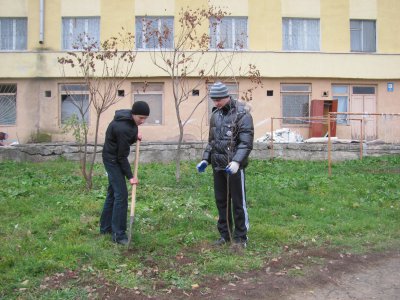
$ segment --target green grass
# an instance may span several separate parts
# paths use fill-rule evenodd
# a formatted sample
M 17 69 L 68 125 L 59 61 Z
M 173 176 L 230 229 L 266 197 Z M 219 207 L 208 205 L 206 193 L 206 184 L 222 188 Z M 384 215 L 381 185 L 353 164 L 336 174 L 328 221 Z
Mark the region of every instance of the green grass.
M 252 161 L 246 171 L 248 204 L 250 220 L 249 245 L 245 255 L 233 252 L 229 247 L 214 249 L 209 244 L 218 237 L 216 226 L 216 211 L 213 192 L 212 173 L 209 167 L 205 174 L 196 174 L 195 163 L 182 163 L 182 180 L 176 184 L 174 164 L 142 164 L 139 169 L 140 184 L 137 193 L 136 221 L 134 229 L 132 252 L 110 242 L 110 237 L 98 235 L 98 222 L 106 191 L 107 179 L 102 165 L 96 165 L 94 190 L 85 192 L 77 163 L 65 161 L 33 163 L 1 162 L 0 167 L 0 283 L 0 298 L 85 299 L 89 294 L 78 281 L 72 281 L 62 290 L 40 289 L 45 278 L 67 270 L 77 271 L 82 276 L 99 276 L 116 285 L 129 288 L 140 286 L 141 292 L 152 294 L 153 280 L 162 281 L 165 287 L 187 288 L 209 276 L 229 277 L 231 273 L 260 268 L 267 261 L 283 252 L 283 246 L 298 247 L 330 247 L 361 253 L 385 249 L 400 245 L 400 156 L 392 156 L 337 163 L 333 164 L 332 177 L 328 178 L 326 162 L 284 161 Z

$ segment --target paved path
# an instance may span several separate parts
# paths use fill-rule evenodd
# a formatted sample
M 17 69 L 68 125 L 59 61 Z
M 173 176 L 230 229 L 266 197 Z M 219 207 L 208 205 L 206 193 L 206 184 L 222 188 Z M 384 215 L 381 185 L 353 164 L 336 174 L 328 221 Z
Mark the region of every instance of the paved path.
M 359 268 L 356 273 L 349 274 L 349 273 L 344 274 L 340 277 L 335 279 L 335 282 L 321 287 L 309 288 L 307 290 L 299 291 L 287 297 L 287 299 L 292 300 L 350 300 L 359 299 L 365 300 L 369 299 L 390 300 L 400 300 L 400 255 L 393 258 L 385 259 L 374 264 Z

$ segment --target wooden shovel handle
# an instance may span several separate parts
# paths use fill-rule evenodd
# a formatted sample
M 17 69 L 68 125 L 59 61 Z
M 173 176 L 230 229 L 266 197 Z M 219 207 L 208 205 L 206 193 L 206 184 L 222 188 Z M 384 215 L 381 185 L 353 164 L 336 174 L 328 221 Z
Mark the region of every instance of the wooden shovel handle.
M 139 161 L 139 154 L 140 140 L 137 140 L 136 145 L 135 152 L 134 171 L 134 177 L 137 178 Z M 133 186 L 132 184 L 131 205 L 130 216 L 134 216 L 135 207 L 136 195 L 136 190 L 137 186 L 135 183 Z

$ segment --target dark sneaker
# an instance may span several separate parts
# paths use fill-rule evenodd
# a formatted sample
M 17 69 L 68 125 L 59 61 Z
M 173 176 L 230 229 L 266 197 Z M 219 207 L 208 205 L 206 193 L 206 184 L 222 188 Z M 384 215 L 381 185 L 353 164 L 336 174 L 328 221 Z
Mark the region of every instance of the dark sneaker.
M 221 237 L 212 244 L 215 246 L 221 246 L 225 245 L 228 241 L 224 238 L 222 237 Z
M 113 242 L 118 244 L 127 245 L 128 243 L 128 239 L 126 235 L 120 236 L 122 237 L 117 237 L 114 233 L 112 239 Z
M 243 247 L 241 248 L 246 248 L 247 246 L 247 239 L 244 239 L 238 238 L 234 240 L 234 244 Z
M 123 245 L 127 245 L 128 243 L 128 239 L 124 238 L 125 239 L 115 240 L 114 241 L 115 243 Z

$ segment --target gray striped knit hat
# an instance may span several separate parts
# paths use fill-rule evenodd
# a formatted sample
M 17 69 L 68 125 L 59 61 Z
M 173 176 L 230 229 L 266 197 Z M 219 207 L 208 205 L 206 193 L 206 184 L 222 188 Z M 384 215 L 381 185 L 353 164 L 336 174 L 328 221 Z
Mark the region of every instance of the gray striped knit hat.
M 220 82 L 216 82 L 211 86 L 209 95 L 211 99 L 216 99 L 229 97 L 229 95 L 228 88 L 224 84 Z

